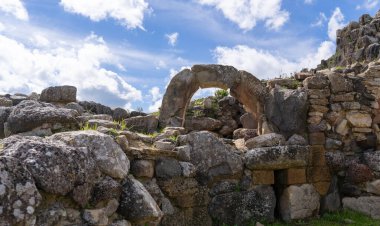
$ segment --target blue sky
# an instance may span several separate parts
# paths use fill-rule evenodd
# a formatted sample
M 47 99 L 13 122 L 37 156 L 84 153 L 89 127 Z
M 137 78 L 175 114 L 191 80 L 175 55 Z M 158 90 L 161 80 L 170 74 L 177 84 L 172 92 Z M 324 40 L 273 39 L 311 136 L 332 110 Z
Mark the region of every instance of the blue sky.
M 0 93 L 23 93 L 40 92 L 43 88 L 53 85 L 73 85 L 78 87 L 78 99 L 83 100 L 92 100 L 114 107 L 120 106 L 130 109 L 141 107 L 147 112 L 155 111 L 160 105 L 163 93 L 172 76 L 182 69 L 198 63 L 213 63 L 228 64 L 250 72 L 259 78 L 273 78 L 282 74 L 288 74 L 306 67 L 315 67 L 321 60 L 333 54 L 335 50 L 335 32 L 350 21 L 357 20 L 364 13 L 375 15 L 380 6 L 380 0 L 175 0 L 0 0 Z M 211 90 L 205 90 L 196 95 L 208 95 Z

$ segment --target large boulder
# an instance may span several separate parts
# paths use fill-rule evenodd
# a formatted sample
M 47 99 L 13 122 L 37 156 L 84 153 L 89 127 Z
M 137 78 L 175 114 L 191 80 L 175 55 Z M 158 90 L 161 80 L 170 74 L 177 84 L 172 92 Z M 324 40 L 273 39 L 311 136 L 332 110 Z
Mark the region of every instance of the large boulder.
M 90 112 L 94 114 L 104 114 L 111 115 L 112 117 L 113 112 L 111 108 L 107 106 L 103 105 L 102 104 L 91 101 L 81 101 L 79 102 L 78 102 L 84 109 L 86 112 Z
M 76 98 L 77 88 L 73 86 L 55 86 L 53 87 L 49 87 L 45 89 L 41 92 L 40 100 L 43 102 L 50 102 L 57 103 L 55 102 L 64 103 L 76 102 Z
M 212 118 L 206 117 L 187 117 L 185 121 L 185 125 L 184 127 L 189 131 L 200 131 L 205 130 L 210 131 L 214 131 L 221 128 L 223 125 L 224 124 L 220 121 Z
M 5 137 L 5 133 L 4 129 L 5 129 L 4 125 L 6 122 L 12 110 L 12 108 L 10 107 L 0 107 L 0 138 L 4 138 Z
M 207 183 L 219 178 L 233 177 L 242 174 L 243 167 L 243 163 L 241 157 L 237 154 L 235 154 L 233 148 L 223 143 L 223 141 L 214 136 L 211 132 L 203 131 L 201 132 L 194 132 L 189 134 L 182 138 L 181 142 L 189 144 L 190 148 L 189 160 L 196 168 L 198 181 L 202 183 Z
M 329 79 L 331 85 L 331 89 L 332 93 L 336 94 L 340 92 L 345 92 L 345 93 L 354 91 L 353 90 L 353 85 L 352 81 L 347 78 L 342 75 L 344 74 L 332 73 L 328 75 L 328 79 Z
M 306 132 L 307 125 L 306 123 L 308 110 L 307 93 L 304 89 L 293 90 L 281 89 L 277 87 L 272 89 L 270 93 L 269 99 L 266 103 L 265 108 L 265 113 L 269 121 L 273 124 L 279 129 L 280 133 L 284 135 L 288 138 L 294 134 L 302 134 Z
M 122 194 L 120 198 L 120 204 L 118 212 L 128 220 L 136 224 L 140 224 L 144 225 L 150 222 L 155 222 L 155 224 L 158 224 L 163 214 L 153 198 L 145 188 L 139 181 L 127 177 L 123 186 Z
M 68 146 L 63 143 L 56 140 L 45 139 L 37 137 L 30 137 L 12 136 L 3 140 L 4 148 L 0 155 L 12 157 L 21 161 L 32 175 L 38 188 L 53 194 L 65 195 L 72 191 L 73 199 L 86 197 L 87 200 L 75 200 L 85 205 L 91 195 L 85 191 L 90 191 L 94 183 L 99 176 L 99 171 L 91 154 L 86 148 L 76 148 Z M 81 197 L 75 197 L 79 191 Z
M 20 160 L 7 156 L 0 156 L 0 225 L 32 225 L 35 220 L 34 214 L 41 201 L 41 196 L 36 187 L 31 174 Z
M 273 133 L 269 133 L 269 134 L 260 135 L 250 139 L 245 142 L 246 147 L 250 149 L 264 147 L 280 146 L 285 145 L 286 141 L 285 137 L 280 134 Z
M 243 127 L 243 128 L 250 129 L 257 129 L 257 125 L 258 123 L 256 118 L 250 113 L 246 113 L 244 114 L 240 117 L 240 121 Z
M 59 133 L 52 136 L 49 139 L 53 141 L 56 140 L 62 141 L 65 143 L 74 147 L 86 147 L 92 154 L 101 172 L 114 178 L 125 178 L 128 174 L 130 166 L 130 163 L 128 158 L 117 143 L 114 140 L 111 136 L 96 131 L 90 130 L 85 131 L 78 131 Z
M 281 196 L 280 203 L 280 211 L 282 219 L 286 221 L 296 220 L 308 218 L 315 216 L 319 214 L 320 202 L 320 196 L 316 189 L 315 189 L 313 185 L 308 184 L 304 184 L 300 186 L 292 185 L 286 188 Z
M 299 167 L 303 167 L 307 165 L 311 154 L 309 147 L 305 146 L 274 146 L 276 147 L 259 148 L 253 149 L 248 151 L 244 156 L 244 160 L 246 167 L 252 170 L 275 170 L 292 168 Z
M 355 198 L 347 197 L 343 198 L 342 202 L 344 208 L 349 209 L 360 212 L 369 216 L 375 219 L 380 219 L 380 197 L 374 196 L 370 196 L 366 197 L 361 197 Z
M 13 134 L 29 131 L 42 126 L 45 124 L 51 124 L 54 129 L 54 125 L 58 125 L 77 126 L 77 122 L 75 118 L 78 113 L 74 110 L 62 108 L 58 108 L 51 104 L 39 102 L 31 100 L 26 100 L 14 107 L 7 120 L 7 126 L 10 133 Z
M 130 115 L 128 111 L 122 108 L 115 108 L 113 111 L 113 120 L 115 120 L 119 122 L 130 117 Z
M 250 191 L 238 192 L 233 192 L 214 196 L 208 207 L 210 216 L 220 225 L 248 225 L 252 222 L 263 221 L 274 221 L 274 212 L 276 205 L 276 199 L 275 194 L 272 187 L 268 186 L 260 186 Z
M 143 133 L 153 133 L 157 130 L 158 126 L 158 121 L 157 117 L 152 115 L 147 115 L 149 116 L 141 116 L 131 117 L 125 120 L 126 125 L 130 130 Z

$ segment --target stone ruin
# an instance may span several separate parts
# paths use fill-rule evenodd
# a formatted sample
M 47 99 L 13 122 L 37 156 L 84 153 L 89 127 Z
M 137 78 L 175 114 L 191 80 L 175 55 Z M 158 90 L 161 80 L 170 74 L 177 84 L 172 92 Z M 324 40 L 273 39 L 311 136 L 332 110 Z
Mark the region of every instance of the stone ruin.
M 276 79 L 263 82 L 247 72 L 223 65 L 196 65 L 177 74 L 170 83 L 163 99 L 159 116 L 118 108 L 112 109 L 99 103 L 76 100 L 76 88 L 71 86 L 49 87 L 40 93 L 5 95 L 0 97 L 0 191 L 0 225 L 105 225 L 114 226 L 147 225 L 177 226 L 222 225 L 250 225 L 281 220 L 288 222 L 313 218 L 327 212 L 333 212 L 346 208 L 361 212 L 376 219 L 380 219 L 380 81 L 380 61 L 376 60 L 364 65 L 355 64 L 340 68 L 299 72 L 291 79 Z M 231 96 L 220 99 L 204 98 L 200 106 L 192 106 L 191 98 L 198 89 L 210 87 L 230 89 Z M 186 114 L 196 110 L 203 114 L 195 115 Z

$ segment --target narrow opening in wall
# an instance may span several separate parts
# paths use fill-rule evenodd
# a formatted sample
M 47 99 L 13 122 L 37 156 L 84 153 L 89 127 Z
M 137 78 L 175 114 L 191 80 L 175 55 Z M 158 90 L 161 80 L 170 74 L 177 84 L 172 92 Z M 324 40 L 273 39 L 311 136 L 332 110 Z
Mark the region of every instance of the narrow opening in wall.
M 276 198 L 275 219 L 281 219 L 280 208 L 280 199 L 283 192 L 287 186 L 284 182 L 284 176 L 285 170 L 275 170 L 274 173 L 274 183 L 273 187 L 275 192 Z

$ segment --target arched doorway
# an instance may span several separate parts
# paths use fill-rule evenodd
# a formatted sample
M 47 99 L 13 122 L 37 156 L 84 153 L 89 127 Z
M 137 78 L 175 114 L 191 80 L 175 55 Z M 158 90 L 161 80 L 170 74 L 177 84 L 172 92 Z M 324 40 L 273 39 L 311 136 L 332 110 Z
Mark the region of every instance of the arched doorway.
M 170 126 L 183 126 L 186 110 L 190 102 L 192 97 L 199 88 L 213 88 L 230 89 L 230 94 L 243 104 L 246 111 L 254 115 L 258 120 L 258 130 L 261 134 L 261 125 L 263 118 L 263 110 L 265 99 L 267 96 L 267 90 L 260 80 L 251 74 L 245 71 L 241 71 L 231 66 L 217 65 L 195 65 L 190 69 L 186 69 L 178 73 L 171 81 L 167 89 L 162 102 L 159 119 L 161 127 Z

